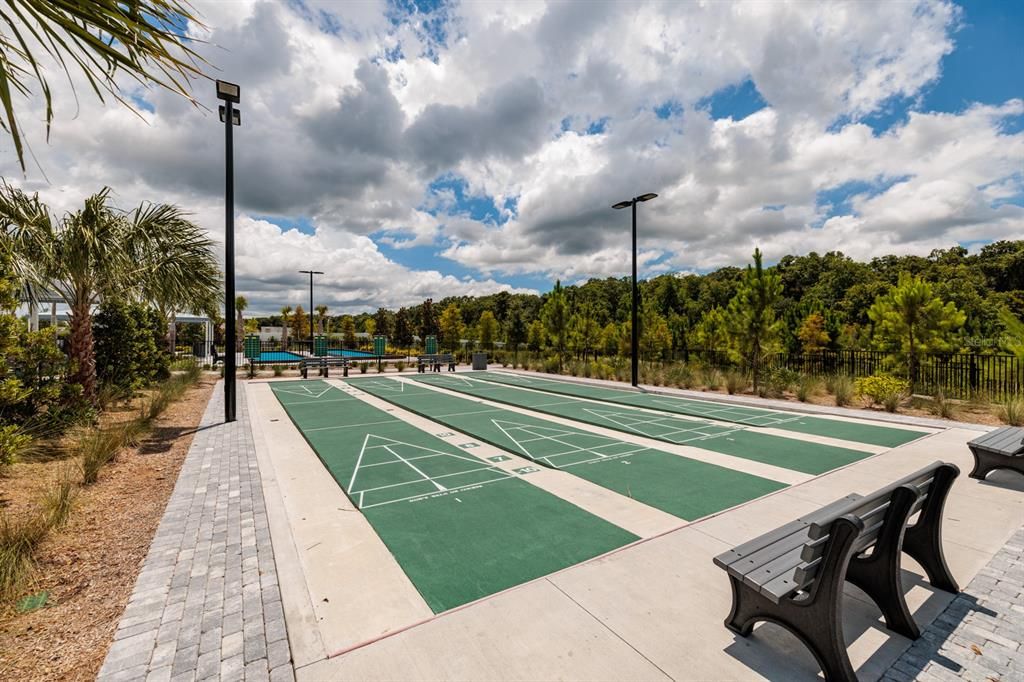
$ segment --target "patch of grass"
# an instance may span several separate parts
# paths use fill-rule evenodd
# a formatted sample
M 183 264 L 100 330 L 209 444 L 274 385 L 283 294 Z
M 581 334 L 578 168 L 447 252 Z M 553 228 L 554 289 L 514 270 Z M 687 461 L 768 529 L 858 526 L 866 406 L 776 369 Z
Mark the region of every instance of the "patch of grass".
M 806 402 L 812 397 L 817 394 L 820 389 L 821 383 L 817 377 L 806 375 L 801 377 L 797 383 L 795 392 L 797 399 L 801 402 Z
M 943 391 L 940 388 L 933 397 L 931 408 L 934 414 L 940 417 L 948 419 L 956 419 L 957 406 L 954 402 L 946 398 Z
M 730 370 L 725 375 L 725 386 L 728 394 L 732 395 L 744 392 L 749 384 L 747 376 L 743 373 L 737 370 Z
M 33 438 L 20 427 L 15 425 L 0 426 L 0 474 L 7 467 L 19 460 L 32 448 Z
M 724 381 L 724 378 L 721 372 L 715 368 L 706 368 L 703 373 L 703 384 L 708 390 L 717 391 L 722 385 Z
M 280 365 L 272 365 L 271 370 L 272 368 L 273 376 L 277 377 L 281 377 L 284 372 L 284 367 Z
M 33 566 L 33 552 L 49 531 L 49 526 L 45 515 L 38 511 L 19 518 L 11 518 L 4 514 L 0 514 L 0 599 L 7 600 L 13 598 L 21 589 Z
M 96 482 L 102 468 L 116 457 L 117 453 L 126 443 L 126 436 L 125 429 L 121 427 L 113 427 L 104 429 L 93 429 L 85 432 L 78 442 L 83 485 L 90 485 Z
M 834 396 L 836 406 L 845 406 L 850 404 L 852 400 L 854 392 L 854 385 L 852 380 L 846 376 L 838 375 L 830 378 L 831 387 L 829 390 Z
M 51 528 L 62 527 L 66 522 L 72 509 L 78 490 L 73 480 L 71 468 L 63 465 L 55 480 L 43 497 L 42 506 L 47 523 Z
M 1000 419 L 1005 423 L 1012 426 L 1024 426 L 1024 398 L 1017 397 L 1013 397 L 1001 404 L 998 413 Z

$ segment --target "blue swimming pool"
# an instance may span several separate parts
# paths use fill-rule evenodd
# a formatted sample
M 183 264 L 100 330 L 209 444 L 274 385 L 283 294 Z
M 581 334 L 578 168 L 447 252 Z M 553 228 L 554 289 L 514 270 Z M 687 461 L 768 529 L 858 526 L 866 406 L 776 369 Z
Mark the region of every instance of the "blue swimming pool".
M 377 357 L 372 353 L 364 351 L 345 349 L 330 349 L 326 352 L 333 356 L 338 356 L 350 358 L 372 358 Z
M 262 351 L 256 361 L 263 363 L 281 363 L 298 362 L 304 357 L 296 353 L 285 351 Z

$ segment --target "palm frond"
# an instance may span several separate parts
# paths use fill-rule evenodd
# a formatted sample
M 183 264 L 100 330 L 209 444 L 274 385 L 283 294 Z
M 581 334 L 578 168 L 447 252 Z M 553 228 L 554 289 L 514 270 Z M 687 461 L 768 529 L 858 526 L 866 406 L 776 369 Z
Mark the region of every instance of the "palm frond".
M 40 60 L 44 54 L 57 63 L 74 85 L 74 73 L 80 73 L 94 94 L 102 101 L 106 94 L 138 114 L 136 107 L 123 96 L 118 77 L 122 75 L 143 86 L 155 85 L 176 93 L 196 104 L 190 93 L 192 79 L 205 76 L 202 69 L 209 64 L 190 45 L 195 40 L 186 35 L 189 25 L 203 27 L 190 3 L 183 0 L 6 0 L 0 11 L 0 104 L 3 114 L 0 125 L 11 137 L 23 172 L 25 168 L 23 140 L 14 105 L 15 96 L 28 96 L 35 86 L 41 91 L 46 104 L 45 120 L 48 137 L 53 118 L 52 94 Z

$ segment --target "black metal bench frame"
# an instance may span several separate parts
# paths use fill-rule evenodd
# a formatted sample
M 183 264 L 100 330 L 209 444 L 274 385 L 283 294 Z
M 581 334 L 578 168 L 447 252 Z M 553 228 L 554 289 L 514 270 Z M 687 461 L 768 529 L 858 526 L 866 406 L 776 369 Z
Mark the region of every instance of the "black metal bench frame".
M 308 370 L 312 367 L 318 368 L 318 376 L 329 378 L 329 367 L 341 367 L 343 371 L 343 376 L 348 377 L 349 363 L 347 358 L 343 358 L 328 356 L 304 357 L 300 362 L 300 372 L 303 379 L 308 378 Z
M 976 479 L 984 480 L 990 472 L 1000 469 L 1015 471 L 1024 475 L 1024 429 L 1017 427 L 1002 427 L 970 441 L 968 445 L 974 457 L 974 467 L 969 476 Z
M 933 587 L 955 593 L 960 590 L 946 563 L 941 544 L 942 515 L 946 498 L 959 469 L 954 465 L 937 462 L 867 496 L 853 494 L 714 558 L 716 564 L 728 571 L 732 592 L 732 609 L 725 621 L 726 627 L 746 638 L 758 621 L 771 621 L 794 633 L 814 655 L 827 680 L 857 680 L 846 650 L 842 629 L 842 601 L 844 580 L 863 590 L 878 605 L 889 629 L 916 640 L 921 634 L 905 601 L 900 568 L 901 553 L 906 552 L 923 567 Z M 921 511 L 915 523 L 907 524 L 916 512 Z

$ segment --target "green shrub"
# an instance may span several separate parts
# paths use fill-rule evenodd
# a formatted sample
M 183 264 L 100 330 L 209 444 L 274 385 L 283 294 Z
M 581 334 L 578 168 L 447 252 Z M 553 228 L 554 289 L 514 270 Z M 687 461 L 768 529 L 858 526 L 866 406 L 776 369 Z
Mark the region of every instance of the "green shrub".
M 542 364 L 543 371 L 550 374 L 555 374 L 559 373 L 559 366 L 560 364 L 558 358 L 553 356 L 551 357 L 545 358 Z
M 593 373 L 593 369 L 591 363 L 588 361 L 584 361 L 581 373 L 584 378 L 590 378 Z
M 849 377 L 842 375 L 837 375 L 829 378 L 829 392 L 833 394 L 837 406 L 845 406 L 850 404 L 852 400 L 854 392 L 854 386 L 853 382 Z
M 724 380 L 722 373 L 717 368 L 708 368 L 703 371 L 703 384 L 708 390 L 717 391 L 721 386 Z
M 272 365 L 273 376 L 277 377 L 281 377 L 284 372 L 284 367 L 280 365 Z
M 136 389 L 167 378 L 169 374 L 170 357 L 165 348 L 166 323 L 156 311 L 141 303 L 128 303 L 110 298 L 103 301 L 94 317 L 93 326 L 97 376 L 102 384 L 110 384 L 127 389 Z
M 800 377 L 799 373 L 783 367 L 779 367 L 768 370 L 764 375 L 758 391 L 761 397 L 780 398 L 795 384 L 799 381 Z
M 725 386 L 728 394 L 733 395 L 739 393 L 743 393 L 747 388 L 749 384 L 747 376 L 743 373 L 737 370 L 729 370 L 725 375 Z
M 0 426 L 0 472 L 15 462 L 32 446 L 33 438 L 25 432 L 22 427 L 15 425 Z
M 817 377 L 806 375 L 800 378 L 796 386 L 796 397 L 801 402 L 806 402 L 817 393 L 820 389 L 821 382 Z
M 369 363 L 367 362 L 362 362 L 358 364 L 358 366 L 360 374 L 366 374 L 369 368 Z
M 859 379 L 855 382 L 856 391 L 858 395 L 867 397 L 871 400 L 871 404 L 881 404 L 887 412 L 895 412 L 900 402 L 907 396 L 910 386 L 908 381 L 889 375 L 877 374 L 872 376 Z
M 999 414 L 1000 419 L 1007 424 L 1013 426 L 1024 426 L 1024 398 L 1014 397 L 1007 400 L 1000 406 Z
M 403 361 L 397 361 L 395 364 L 396 369 L 399 373 L 403 372 L 406 367 L 406 363 Z

